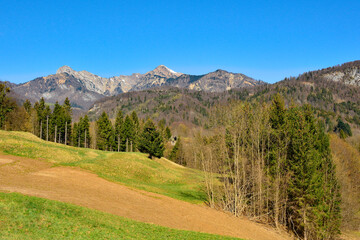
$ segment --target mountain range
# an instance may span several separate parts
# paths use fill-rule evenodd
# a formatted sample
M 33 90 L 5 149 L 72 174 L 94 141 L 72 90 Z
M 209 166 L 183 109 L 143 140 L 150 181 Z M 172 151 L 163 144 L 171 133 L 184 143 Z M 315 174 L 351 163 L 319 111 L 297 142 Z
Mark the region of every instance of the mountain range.
M 140 117 L 145 118 L 149 117 L 158 121 L 162 119 L 167 119 L 168 123 L 185 123 L 197 125 L 201 125 L 206 128 L 205 123 L 207 123 L 213 106 L 225 105 L 229 102 L 236 100 L 262 102 L 271 102 L 274 94 L 279 93 L 284 97 L 285 102 L 288 106 L 292 104 L 300 105 L 309 104 L 313 106 L 316 112 L 317 116 L 325 121 L 329 129 L 333 127 L 339 116 L 355 126 L 360 127 L 360 61 L 355 61 L 336 66 L 314 71 L 307 72 L 295 77 L 286 78 L 283 80 L 273 84 L 259 84 L 251 86 L 216 92 L 202 91 L 166 86 L 139 91 L 133 91 L 103 98 L 95 102 L 88 112 L 89 118 L 96 120 L 104 110 L 111 118 L 115 118 L 117 111 L 121 110 L 126 114 L 136 111 Z
M 218 70 L 202 75 L 194 75 L 179 73 L 174 71 L 163 65 L 161 65 L 154 69 L 144 74 L 136 73 L 129 75 L 123 75 L 106 78 L 93 74 L 87 71 L 76 71 L 68 66 L 60 67 L 55 74 L 37 78 L 31 81 L 21 84 L 12 84 L 11 87 L 13 92 L 24 99 L 28 99 L 32 101 L 38 101 L 42 96 L 47 103 L 63 102 L 67 96 L 73 106 L 85 110 L 92 106 L 95 101 L 107 96 L 114 96 L 121 93 L 144 90 L 157 87 L 168 86 L 188 89 L 200 91 L 219 92 L 242 87 L 264 84 L 264 82 L 256 80 L 243 74 L 237 73 L 233 73 L 222 70 Z

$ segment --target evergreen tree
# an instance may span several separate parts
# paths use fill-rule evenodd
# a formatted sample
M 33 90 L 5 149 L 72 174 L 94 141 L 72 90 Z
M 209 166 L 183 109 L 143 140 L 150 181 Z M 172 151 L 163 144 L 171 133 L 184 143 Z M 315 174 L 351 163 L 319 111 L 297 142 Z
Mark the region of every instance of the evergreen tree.
M 166 127 L 165 130 L 165 139 L 168 141 L 171 137 L 172 136 L 171 131 L 169 127 Z
M 41 98 L 38 104 L 34 104 L 36 105 L 34 106 L 37 113 L 38 126 L 39 132 L 38 131 L 39 137 L 43 139 L 44 133 L 44 125 L 46 125 L 45 119 L 46 121 L 45 111 L 46 105 L 45 107 L 45 102 L 44 98 Z
M 115 121 L 115 145 L 117 149 L 117 151 L 123 151 L 124 149 L 124 144 L 122 141 L 122 132 L 124 120 L 123 119 L 123 114 L 121 110 L 120 109 L 117 113 Z
M 181 139 L 179 136 L 169 156 L 169 159 L 179 164 L 184 165 L 185 165 L 185 163 L 182 154 L 182 146 Z
M 11 101 L 9 97 L 7 95 L 10 91 L 11 90 L 4 85 L 6 84 L 0 84 L 0 128 L 2 128 L 4 124 L 6 119 L 6 115 L 10 112 L 15 109 L 16 105 L 13 101 Z
M 113 139 L 114 141 L 113 134 L 113 128 L 111 122 L 108 117 L 108 116 L 104 111 L 96 123 L 97 135 L 96 133 L 97 141 L 96 139 L 97 148 L 101 150 L 112 150 L 112 148 L 114 144 Z
M 320 125 L 315 122 L 314 115 L 309 105 L 302 108 L 293 108 L 289 110 L 287 128 L 289 132 L 290 139 L 287 156 L 288 170 L 291 176 L 288 189 L 288 209 L 291 220 L 289 224 L 297 234 L 305 239 L 330 239 L 338 234 L 339 230 L 338 222 L 340 217 L 339 201 L 339 197 L 335 175 L 334 168 L 332 164 L 328 139 Z
M 154 156 L 159 158 L 163 156 L 164 148 L 163 140 L 160 134 L 156 129 L 154 124 L 150 119 L 145 123 L 144 128 L 140 136 L 139 143 L 139 150 L 142 152 L 147 153 L 149 154 L 149 158 L 151 158 Z
M 54 142 L 62 143 L 62 137 L 65 131 L 65 122 L 63 110 L 62 106 L 57 102 L 56 102 L 54 106 L 53 112 L 51 116 L 51 128 L 53 133 L 52 136 L 54 138 Z
M 82 122 L 81 123 L 81 134 L 82 146 L 86 148 L 88 148 L 90 146 L 91 142 L 90 130 L 90 126 L 89 119 L 87 115 L 85 115 Z
M 64 101 L 63 108 L 63 112 L 64 116 L 63 116 L 65 124 L 64 129 L 64 143 L 67 145 L 71 139 L 71 125 L 72 119 L 71 114 L 72 116 L 72 111 L 70 102 L 68 98 L 67 97 Z
M 133 152 L 136 148 L 137 149 L 139 135 L 140 129 L 140 124 L 139 119 L 135 111 L 134 110 L 131 114 L 131 119 L 133 123 L 134 132 L 134 136 L 132 142 L 133 140 L 132 145 Z
M 334 129 L 335 132 L 339 133 L 341 138 L 343 138 L 343 139 L 349 136 L 352 136 L 352 133 L 350 125 L 348 123 L 344 123 L 341 118 L 338 118 L 337 122 L 337 126 Z
M 43 127 L 44 139 L 49 140 L 49 136 L 51 129 L 52 128 L 49 128 L 51 113 L 50 107 L 47 105 L 45 108 L 44 113 L 43 111 L 43 115 L 44 123 L 42 125 Z
M 31 110 L 32 106 L 31 103 L 27 98 L 26 100 L 23 105 L 23 106 L 28 114 L 32 113 L 31 112 Z
M 74 123 L 72 133 L 73 133 L 72 136 L 72 145 L 76 147 L 77 146 L 79 146 L 79 134 L 80 136 L 79 130 L 79 126 L 78 126 L 79 124 L 78 123 Z M 83 118 L 80 118 L 80 122 L 82 119 Z
M 128 114 L 125 118 L 125 120 L 122 129 L 121 137 L 122 141 L 125 145 L 125 151 L 130 151 L 131 145 L 135 145 L 135 138 L 136 136 L 134 124 L 130 116 Z

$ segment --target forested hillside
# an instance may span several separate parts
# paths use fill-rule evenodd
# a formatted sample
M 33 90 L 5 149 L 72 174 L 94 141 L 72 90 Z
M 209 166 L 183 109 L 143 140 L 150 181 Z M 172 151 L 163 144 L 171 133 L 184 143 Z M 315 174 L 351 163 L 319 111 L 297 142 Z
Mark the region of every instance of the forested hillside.
M 244 216 L 280 228 L 285 228 L 301 239 L 336 239 L 342 230 L 358 230 L 360 209 L 358 181 L 360 177 L 359 161 L 360 142 L 358 137 L 360 125 L 360 88 L 357 83 L 359 61 L 303 74 L 296 77 L 291 77 L 274 84 L 266 84 L 221 92 L 208 92 L 168 87 L 162 87 L 136 92 L 129 92 L 102 99 L 95 103 L 89 111 L 78 120 L 72 118 L 72 107 L 68 98 L 61 104 L 48 105 L 43 98 L 33 105 L 28 100 L 21 107 L 9 98 L 9 89 L 1 85 L 0 97 L 2 114 L 0 125 L 2 129 L 29 131 L 45 140 L 81 147 L 120 152 L 145 152 L 151 158 L 164 156 L 179 164 L 202 170 L 205 176 L 207 200 L 209 206 L 227 211 L 237 216 Z M 346 140 L 355 135 L 350 141 Z

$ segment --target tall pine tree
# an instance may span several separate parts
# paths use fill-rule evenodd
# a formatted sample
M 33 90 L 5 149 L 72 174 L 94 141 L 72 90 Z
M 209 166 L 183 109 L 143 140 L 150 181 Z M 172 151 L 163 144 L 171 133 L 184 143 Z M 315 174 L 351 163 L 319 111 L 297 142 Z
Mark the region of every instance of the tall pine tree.
M 97 148 L 101 150 L 111 150 L 113 149 L 114 141 L 114 134 L 113 128 L 111 122 L 108 117 L 108 116 L 104 111 L 96 123 L 96 132 L 97 130 L 96 136 L 96 140 Z
M 153 122 L 149 119 L 145 124 L 142 132 L 139 139 L 139 150 L 144 153 L 148 153 L 149 154 L 149 158 L 151 158 L 154 156 L 160 158 L 163 156 L 164 148 L 163 139 L 159 132 L 157 131 Z

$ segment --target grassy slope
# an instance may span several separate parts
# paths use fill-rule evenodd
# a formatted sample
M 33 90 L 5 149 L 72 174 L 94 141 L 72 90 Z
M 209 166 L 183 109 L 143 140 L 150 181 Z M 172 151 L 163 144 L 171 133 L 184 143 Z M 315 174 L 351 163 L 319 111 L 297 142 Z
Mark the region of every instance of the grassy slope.
M 150 224 L 138 222 L 98 211 L 60 202 L 13 193 L 0 193 L 0 239 L 235 239 L 233 238 L 201 233 L 171 229 Z
M 0 152 L 7 154 L 25 157 L 54 163 L 54 165 L 77 166 L 95 173 L 101 177 L 112 181 L 121 183 L 131 187 L 161 194 L 174 198 L 194 203 L 200 203 L 205 201 L 204 184 L 204 179 L 201 172 L 191 169 L 181 167 L 170 162 L 164 159 L 150 160 L 145 154 L 139 153 L 125 153 L 107 152 L 90 149 L 79 148 L 67 146 L 50 142 L 44 141 L 29 133 L 21 132 L 9 132 L 0 130 Z

